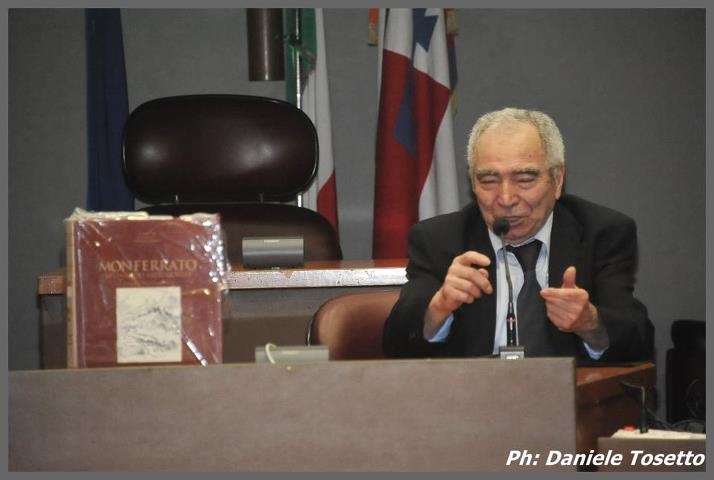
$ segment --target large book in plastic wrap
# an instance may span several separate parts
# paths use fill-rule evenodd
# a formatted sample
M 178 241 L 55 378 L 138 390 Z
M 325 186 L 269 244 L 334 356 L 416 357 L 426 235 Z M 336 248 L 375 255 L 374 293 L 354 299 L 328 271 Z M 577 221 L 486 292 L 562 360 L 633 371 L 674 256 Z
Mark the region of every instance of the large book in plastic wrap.
M 214 214 L 194 214 L 178 217 L 149 215 L 145 212 L 88 212 L 78 209 L 65 221 L 67 240 L 67 367 L 102 367 L 124 365 L 187 364 L 213 364 L 222 362 L 222 298 L 226 285 L 226 265 L 219 216 Z

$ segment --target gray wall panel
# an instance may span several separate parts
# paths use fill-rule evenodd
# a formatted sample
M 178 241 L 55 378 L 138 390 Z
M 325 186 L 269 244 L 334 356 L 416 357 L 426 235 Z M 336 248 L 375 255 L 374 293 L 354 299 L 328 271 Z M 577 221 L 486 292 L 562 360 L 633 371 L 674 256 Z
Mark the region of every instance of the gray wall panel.
M 84 23 L 82 10 L 39 10 L 9 10 L 8 132 L 9 218 L 9 291 L 8 324 L 9 368 L 32 368 L 38 366 L 38 311 L 36 299 L 36 274 L 57 269 L 64 262 L 63 220 L 75 205 L 84 205 L 86 193 L 86 145 Z

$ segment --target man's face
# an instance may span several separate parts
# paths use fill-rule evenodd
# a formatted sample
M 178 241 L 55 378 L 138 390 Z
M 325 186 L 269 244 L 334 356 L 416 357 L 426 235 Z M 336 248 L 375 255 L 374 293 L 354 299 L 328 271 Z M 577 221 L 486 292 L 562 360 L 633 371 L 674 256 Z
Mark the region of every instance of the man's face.
M 492 229 L 495 217 L 503 217 L 508 220 L 510 227 L 509 232 L 503 238 L 510 243 L 519 243 L 526 240 L 535 234 L 545 222 L 561 194 L 564 172 L 564 167 L 558 167 L 551 176 L 545 165 L 545 153 L 536 127 L 528 123 L 515 124 L 491 127 L 482 134 L 475 147 L 474 157 L 475 161 L 472 185 L 479 207 L 488 227 Z

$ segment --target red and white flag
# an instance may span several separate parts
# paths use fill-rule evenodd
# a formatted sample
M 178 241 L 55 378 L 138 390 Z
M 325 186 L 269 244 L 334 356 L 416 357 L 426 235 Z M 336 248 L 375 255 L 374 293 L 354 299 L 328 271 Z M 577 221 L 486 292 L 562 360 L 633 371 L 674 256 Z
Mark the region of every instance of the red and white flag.
M 310 70 L 302 92 L 301 109 L 311 118 L 317 130 L 319 147 L 319 160 L 316 178 L 309 189 L 303 193 L 304 206 L 317 211 L 327 218 L 338 233 L 338 219 L 336 185 L 334 164 L 331 126 L 330 103 L 325 45 L 323 15 L 322 9 L 300 9 L 306 13 L 303 18 L 303 34 L 306 38 L 304 48 L 312 50 L 314 61 L 314 68 Z M 314 10 L 314 15 L 309 15 L 310 10 Z
M 458 192 L 450 100 L 452 88 L 449 69 L 449 51 L 447 40 L 444 9 L 393 9 L 384 10 L 384 27 L 380 36 L 381 50 L 381 78 L 376 156 L 373 254 L 373 258 L 401 258 L 407 256 L 407 230 L 419 220 L 458 209 Z

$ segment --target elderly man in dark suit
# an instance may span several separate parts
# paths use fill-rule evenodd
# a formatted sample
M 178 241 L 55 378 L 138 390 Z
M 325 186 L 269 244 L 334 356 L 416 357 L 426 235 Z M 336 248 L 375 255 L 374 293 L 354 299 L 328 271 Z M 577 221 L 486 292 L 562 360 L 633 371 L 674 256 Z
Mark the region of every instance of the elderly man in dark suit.
M 625 215 L 562 192 L 565 171 L 563 139 L 553 119 L 541 112 L 509 108 L 483 115 L 473 127 L 468 146 L 469 169 L 476 202 L 457 212 L 422 221 L 410 230 L 408 279 L 384 328 L 384 348 L 389 357 L 455 357 L 492 355 L 506 344 L 508 281 L 505 275 L 505 262 L 509 263 L 516 309 L 518 342 L 523 345 L 527 356 L 572 356 L 589 361 L 614 362 L 644 360 L 652 357 L 653 328 L 643 304 L 633 297 L 637 256 L 636 226 L 633 220 Z M 509 245 L 505 250 L 493 227 L 497 218 L 508 227 L 502 239 Z

